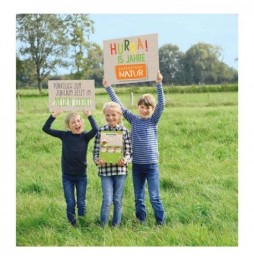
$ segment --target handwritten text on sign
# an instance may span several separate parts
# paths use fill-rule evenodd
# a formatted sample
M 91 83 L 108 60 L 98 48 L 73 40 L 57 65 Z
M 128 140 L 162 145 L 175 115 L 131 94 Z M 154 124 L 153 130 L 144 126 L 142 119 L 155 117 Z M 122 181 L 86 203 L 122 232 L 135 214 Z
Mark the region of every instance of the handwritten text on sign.
M 144 35 L 140 36 L 109 40 L 104 42 L 103 48 L 104 54 L 104 78 L 112 84 L 118 84 L 131 82 L 154 81 L 156 78 L 156 74 L 159 69 L 158 44 L 158 34 L 151 34 L 149 35 Z
M 88 110 L 95 110 L 95 93 L 94 80 L 50 80 L 48 81 L 49 101 L 49 110 L 54 111 L 57 107 L 61 107 L 65 111 L 81 111 L 85 109 Z

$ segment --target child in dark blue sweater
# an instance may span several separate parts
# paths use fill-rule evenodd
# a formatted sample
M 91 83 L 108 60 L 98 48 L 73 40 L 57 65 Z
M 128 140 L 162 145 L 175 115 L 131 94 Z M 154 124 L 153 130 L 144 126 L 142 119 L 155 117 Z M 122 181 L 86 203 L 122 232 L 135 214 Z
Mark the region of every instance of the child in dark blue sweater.
M 59 138 L 62 142 L 62 154 L 61 158 L 62 178 L 64 194 L 67 206 L 67 217 L 70 223 L 74 226 L 76 225 L 75 210 L 76 203 L 78 210 L 78 216 L 84 216 L 86 209 L 86 198 L 87 176 L 86 170 L 87 166 L 86 158 L 89 141 L 95 136 L 98 130 L 98 127 L 90 111 L 84 111 L 84 113 L 87 117 L 92 128 L 88 133 L 83 130 L 83 121 L 80 115 L 75 112 L 68 114 L 65 121 L 67 129 L 67 131 L 51 129 L 51 126 L 58 115 L 62 113 L 62 109 L 58 109 L 48 118 L 43 127 L 42 130 L 51 136 Z M 77 200 L 75 197 L 75 189 L 76 190 Z

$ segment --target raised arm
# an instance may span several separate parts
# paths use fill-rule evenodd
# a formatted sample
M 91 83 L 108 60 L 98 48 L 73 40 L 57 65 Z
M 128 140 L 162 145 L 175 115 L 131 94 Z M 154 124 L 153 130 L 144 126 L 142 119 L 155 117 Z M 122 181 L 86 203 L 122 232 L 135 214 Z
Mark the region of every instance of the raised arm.
M 113 89 L 110 85 L 107 80 L 103 79 L 103 84 L 112 101 L 113 101 L 119 104 L 121 107 L 123 114 L 123 115 L 127 121 L 131 123 L 132 120 L 134 116 L 126 107 L 124 107 L 117 95 Z
M 125 110 L 126 109 L 123 105 L 113 89 L 106 79 L 103 79 L 103 86 L 104 86 L 112 101 L 116 102 L 117 103 L 121 106 L 122 110 Z
M 57 107 L 56 109 L 52 114 L 53 117 L 56 118 L 58 118 L 56 117 L 63 113 L 63 111 L 62 107 Z
M 156 83 L 157 95 L 157 104 L 154 113 L 153 112 L 152 120 L 157 124 L 164 110 L 165 104 L 165 99 L 162 84 L 163 77 L 159 70 L 157 73 Z
M 89 140 L 93 138 L 96 134 L 97 133 L 99 128 L 95 120 L 92 115 L 91 111 L 87 111 L 85 110 L 83 111 L 86 116 L 88 119 L 92 128 L 89 132 L 86 133 L 87 136 Z
M 62 108 L 57 108 L 49 117 L 42 128 L 43 131 L 48 134 L 55 137 L 61 138 L 63 131 L 59 130 L 55 130 L 51 128 L 51 126 L 54 121 L 58 116 L 59 115 L 63 112 Z

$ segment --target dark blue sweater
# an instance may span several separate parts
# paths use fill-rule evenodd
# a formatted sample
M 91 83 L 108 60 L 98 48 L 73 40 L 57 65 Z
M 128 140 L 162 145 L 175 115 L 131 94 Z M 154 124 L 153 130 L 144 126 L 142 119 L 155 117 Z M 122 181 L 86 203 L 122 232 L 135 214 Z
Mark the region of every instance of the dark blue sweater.
M 88 119 L 92 128 L 89 132 L 83 132 L 80 134 L 74 134 L 70 131 L 66 131 L 50 129 L 52 124 L 55 119 L 51 114 L 45 123 L 42 129 L 45 132 L 50 135 L 61 139 L 62 143 L 62 155 L 61 157 L 62 173 L 66 175 L 86 175 L 86 171 L 87 161 L 86 163 L 88 145 L 89 141 L 95 136 L 98 130 L 98 126 L 93 117 L 94 116 L 89 116 Z

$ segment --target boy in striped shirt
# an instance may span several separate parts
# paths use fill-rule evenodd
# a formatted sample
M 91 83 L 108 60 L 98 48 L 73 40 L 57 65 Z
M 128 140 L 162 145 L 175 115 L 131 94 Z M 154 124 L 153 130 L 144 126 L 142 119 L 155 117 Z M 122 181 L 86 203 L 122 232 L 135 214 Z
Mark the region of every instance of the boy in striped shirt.
M 112 88 L 104 78 L 103 84 L 112 101 L 117 102 L 122 107 L 123 115 L 131 125 L 131 137 L 133 154 L 132 155 L 132 171 L 135 200 L 136 217 L 141 223 L 145 223 L 146 219 L 145 194 L 145 183 L 147 180 L 150 200 L 153 208 L 156 221 L 158 225 L 163 225 L 165 221 L 165 214 L 162 202 L 160 198 L 159 191 L 160 184 L 159 183 L 158 150 L 158 142 L 157 125 L 164 109 L 165 100 L 162 85 L 162 80 L 163 78 L 160 72 L 158 72 L 156 82 L 157 95 L 158 99 L 157 104 L 154 98 L 151 94 L 145 94 L 141 96 L 138 102 L 138 115 L 135 115 L 123 106 L 116 94 Z

